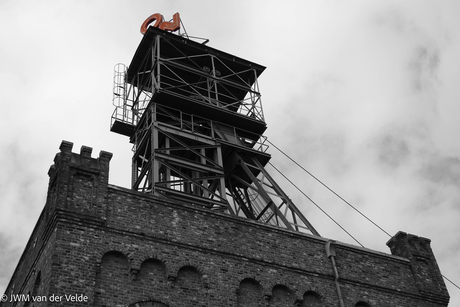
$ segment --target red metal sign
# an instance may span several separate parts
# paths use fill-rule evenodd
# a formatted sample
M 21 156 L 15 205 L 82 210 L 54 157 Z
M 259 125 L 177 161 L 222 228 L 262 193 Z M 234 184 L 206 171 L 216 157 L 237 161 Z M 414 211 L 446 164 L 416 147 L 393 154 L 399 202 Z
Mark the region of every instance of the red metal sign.
M 149 25 L 155 21 L 155 23 L 153 26 L 163 30 L 169 31 L 173 32 L 179 29 L 180 29 L 180 18 L 179 13 L 175 13 L 173 16 L 173 22 L 165 21 L 162 15 L 158 13 L 155 13 L 147 18 L 142 25 L 140 31 L 143 34 L 145 34 Z

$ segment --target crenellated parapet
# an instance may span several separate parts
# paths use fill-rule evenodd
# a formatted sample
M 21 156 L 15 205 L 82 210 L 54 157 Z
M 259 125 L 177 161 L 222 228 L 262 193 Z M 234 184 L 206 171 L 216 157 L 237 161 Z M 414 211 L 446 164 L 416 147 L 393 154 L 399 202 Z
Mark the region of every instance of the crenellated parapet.
M 387 242 L 387 245 L 390 249 L 392 254 L 406 258 L 410 261 L 411 265 L 412 275 L 415 280 L 415 283 L 420 293 L 428 299 L 433 298 L 437 300 L 441 300 L 445 299 L 448 303 L 449 297 L 448 292 L 433 252 L 431 248 L 431 240 L 427 238 L 417 236 L 400 231 Z
M 100 218 L 105 219 L 105 211 L 107 199 L 107 190 L 109 174 L 109 164 L 113 154 L 102 150 L 97 158 L 92 158 L 92 147 L 82 146 L 79 154 L 72 152 L 73 143 L 66 141 L 62 141 L 60 148 L 60 152 L 55 156 L 54 163 L 50 168 L 48 174 L 50 178 L 48 192 L 47 206 L 52 208 L 47 213 L 51 213 L 56 209 L 64 210 Z

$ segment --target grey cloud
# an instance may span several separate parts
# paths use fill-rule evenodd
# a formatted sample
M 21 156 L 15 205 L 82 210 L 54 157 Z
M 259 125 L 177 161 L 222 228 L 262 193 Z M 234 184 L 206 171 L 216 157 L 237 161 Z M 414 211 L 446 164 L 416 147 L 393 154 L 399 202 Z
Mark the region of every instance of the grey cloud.
M 377 158 L 380 165 L 392 169 L 405 166 L 409 162 L 415 162 L 415 163 L 429 154 L 431 141 L 430 125 L 425 121 L 417 121 L 407 118 L 407 122 L 397 122 L 386 128 L 381 130 L 381 134 L 373 138 L 371 142 L 371 148 L 375 148 Z
M 426 90 L 431 89 L 436 81 L 439 67 L 440 59 L 440 55 L 439 51 L 436 47 L 425 45 L 417 48 L 414 53 L 415 53 L 413 58 L 409 63 L 409 70 L 413 73 L 412 81 L 414 89 L 418 91 L 422 91 Z
M 343 175 L 347 170 L 351 166 L 347 156 L 347 141 L 346 136 L 340 133 L 334 132 L 336 133 L 327 133 L 322 136 L 320 140 L 322 155 L 325 156 L 328 163 L 328 167 L 329 171 L 335 175 Z
M 420 172 L 423 177 L 428 180 L 432 182 L 444 185 L 449 185 L 460 186 L 460 159 L 457 157 L 444 157 L 435 159 L 423 166 Z
M 434 83 L 437 79 L 437 75 L 441 57 L 439 48 L 435 43 L 437 39 L 433 37 L 427 32 L 426 27 L 419 22 L 415 22 L 408 14 L 401 9 L 390 8 L 376 14 L 374 18 L 375 22 L 379 26 L 385 27 L 396 32 L 406 40 L 410 41 L 416 45 L 408 64 L 408 69 L 412 74 L 412 81 L 413 88 L 417 91 L 423 91 L 432 88 Z
M 402 11 L 395 8 L 388 8 L 390 9 L 379 11 L 374 15 L 374 20 L 377 25 L 387 26 L 394 30 L 398 32 L 406 32 L 409 28 L 413 26 L 412 24 L 403 13 Z
M 382 137 L 379 142 L 378 158 L 380 162 L 392 168 L 395 168 L 399 166 L 409 158 L 410 152 L 408 144 L 404 137 L 394 134 L 396 135 L 386 135 Z

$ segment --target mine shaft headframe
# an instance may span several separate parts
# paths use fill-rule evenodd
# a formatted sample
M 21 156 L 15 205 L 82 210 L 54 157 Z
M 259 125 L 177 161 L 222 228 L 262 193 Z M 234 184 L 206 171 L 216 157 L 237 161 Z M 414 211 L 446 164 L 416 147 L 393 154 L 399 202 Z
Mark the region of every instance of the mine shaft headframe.
M 266 128 L 257 80 L 265 67 L 172 33 L 165 27 L 176 28 L 169 23 L 179 24 L 177 17 L 164 25 L 163 16 L 154 14 L 148 18 L 141 28 L 145 30 L 144 36 L 128 68 L 120 64 L 116 66 L 114 89 L 114 104 L 116 108 L 112 118 L 111 131 L 128 136 L 133 146 L 132 190 L 153 194 L 176 202 L 189 204 L 217 212 L 224 212 L 294 231 L 318 233 L 268 173 L 265 168 L 270 159 L 263 133 Z M 146 27 L 155 20 L 155 26 Z

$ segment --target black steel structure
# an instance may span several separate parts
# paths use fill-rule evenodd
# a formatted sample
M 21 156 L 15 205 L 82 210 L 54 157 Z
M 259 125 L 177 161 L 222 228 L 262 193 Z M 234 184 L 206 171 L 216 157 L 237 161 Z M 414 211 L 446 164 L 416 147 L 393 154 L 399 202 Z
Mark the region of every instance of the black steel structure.
M 128 68 L 121 64 L 115 65 L 114 104 L 116 108 L 112 116 L 111 131 L 128 136 L 133 146 L 132 175 L 132 189 L 146 193 L 150 193 L 173 200 L 244 217 L 288 229 L 320 235 L 272 178 L 264 168 L 270 159 L 263 134 L 266 128 L 257 79 L 265 67 L 196 42 L 184 37 L 149 26 Z

